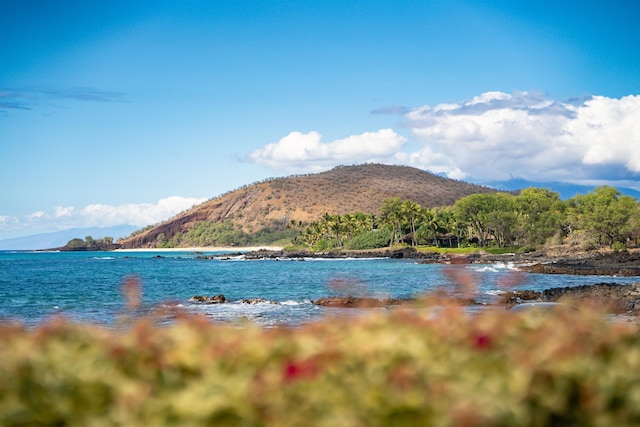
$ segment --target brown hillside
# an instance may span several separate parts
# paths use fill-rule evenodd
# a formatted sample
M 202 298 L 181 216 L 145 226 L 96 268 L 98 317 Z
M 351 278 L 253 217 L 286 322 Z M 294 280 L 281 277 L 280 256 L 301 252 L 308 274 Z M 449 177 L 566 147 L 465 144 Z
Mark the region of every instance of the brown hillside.
M 219 221 L 229 220 L 249 234 L 267 227 L 282 227 L 292 220 L 304 223 L 320 218 L 324 213 L 341 214 L 357 212 L 377 213 L 384 200 L 393 197 L 412 200 L 426 207 L 433 207 L 451 205 L 460 198 L 470 194 L 496 191 L 490 188 L 444 178 L 412 167 L 368 164 L 355 166 L 341 166 L 323 173 L 276 178 L 244 187 L 210 200 L 160 224 L 126 239 L 123 243 L 124 248 L 153 247 L 159 234 L 163 233 L 169 239 L 178 232 L 184 232 L 202 220 Z

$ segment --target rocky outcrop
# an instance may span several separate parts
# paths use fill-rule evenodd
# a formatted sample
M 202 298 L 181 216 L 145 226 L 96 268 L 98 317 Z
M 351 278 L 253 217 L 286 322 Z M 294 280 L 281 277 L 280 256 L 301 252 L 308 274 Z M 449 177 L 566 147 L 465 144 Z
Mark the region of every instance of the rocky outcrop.
M 409 299 L 395 299 L 393 298 L 379 299 L 368 297 L 338 296 L 331 297 L 325 297 L 312 301 L 313 304 L 327 307 L 350 308 L 371 308 L 392 306 L 410 303 L 415 300 Z
M 552 288 L 539 292 L 530 290 L 509 292 L 502 295 L 500 302 L 508 305 L 512 305 L 521 302 L 539 301 L 550 302 L 557 302 L 570 301 L 575 303 L 586 302 L 600 306 L 606 307 L 610 312 L 640 312 L 640 283 L 625 285 L 613 283 L 600 283 L 592 285 L 584 285 L 572 287 Z
M 205 296 L 200 295 L 192 296 L 189 300 L 190 302 L 202 304 L 219 304 L 231 302 L 222 294 L 217 295 L 209 296 L 203 295 Z M 250 298 L 246 299 L 242 299 L 240 302 L 244 304 L 255 304 L 264 303 L 279 304 L 276 302 L 270 301 L 264 298 Z
M 189 301 L 192 302 L 200 303 L 205 304 L 217 304 L 229 302 L 223 294 L 218 294 L 220 295 L 208 296 L 203 296 L 197 295 L 190 298 Z
M 277 304 L 264 298 L 251 298 L 249 299 L 243 299 L 242 302 L 244 304 L 253 304 L 266 303 Z
M 611 252 L 588 257 L 559 259 L 555 259 L 549 262 L 539 263 L 529 266 L 525 266 L 521 268 L 524 271 L 536 273 L 552 274 L 593 275 L 620 276 L 640 276 L 640 252 Z

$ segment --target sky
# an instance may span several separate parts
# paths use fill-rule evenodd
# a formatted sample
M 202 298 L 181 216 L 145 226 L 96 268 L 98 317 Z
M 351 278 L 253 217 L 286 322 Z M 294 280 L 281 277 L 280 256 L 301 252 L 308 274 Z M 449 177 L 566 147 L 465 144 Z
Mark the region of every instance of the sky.
M 448 177 L 481 184 L 517 180 L 640 188 L 640 2 L 479 0 L 365 1 L 271 1 L 159 0 L 121 1 L 24 0 L 0 5 L 0 239 L 71 228 L 130 224 L 143 227 L 166 219 L 194 205 L 247 184 L 277 176 L 325 171 L 336 166 L 371 162 L 412 166 Z

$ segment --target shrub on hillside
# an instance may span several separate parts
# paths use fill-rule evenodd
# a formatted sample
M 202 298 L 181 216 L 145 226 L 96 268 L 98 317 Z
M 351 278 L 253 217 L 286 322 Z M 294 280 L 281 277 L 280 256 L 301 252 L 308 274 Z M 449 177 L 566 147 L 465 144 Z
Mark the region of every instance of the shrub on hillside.
M 352 239 L 346 242 L 345 247 L 350 250 L 373 249 L 378 248 L 388 247 L 391 239 L 391 231 L 388 229 L 379 229 L 357 235 Z

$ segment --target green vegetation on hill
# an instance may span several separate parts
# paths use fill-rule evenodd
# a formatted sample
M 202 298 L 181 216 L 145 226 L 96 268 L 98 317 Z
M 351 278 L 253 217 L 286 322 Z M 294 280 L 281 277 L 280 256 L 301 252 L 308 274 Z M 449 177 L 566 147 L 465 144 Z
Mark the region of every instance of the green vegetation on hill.
M 535 247 L 555 238 L 558 242 L 565 238 L 576 239 L 585 249 L 606 245 L 615 249 L 623 249 L 629 246 L 637 246 L 640 238 L 640 206 L 634 198 L 621 195 L 615 188 L 603 186 L 586 195 L 580 195 L 566 201 L 560 200 L 559 194 L 546 189 L 530 188 L 523 190 L 517 195 L 502 193 L 473 194 L 460 199 L 451 207 L 427 208 L 409 200 L 403 200 L 397 197 L 384 200 L 378 216 L 360 214 L 333 215 L 325 214 L 320 221 L 313 221 L 302 232 L 298 240 L 315 250 L 325 250 L 335 248 L 360 249 L 388 246 L 403 242 L 412 246 L 419 245 L 457 247 L 473 245 L 480 247 Z
M 285 228 L 281 230 L 277 230 L 265 228 L 253 234 L 249 234 L 235 227 L 231 221 L 218 222 L 206 221 L 202 221 L 185 232 L 177 232 L 169 241 L 162 232 L 157 238 L 157 247 L 162 248 L 185 247 L 204 247 L 253 246 L 275 244 L 279 242 L 290 243 L 297 235 L 298 231 L 291 228 Z
M 118 247 L 119 245 L 113 243 L 113 238 L 107 236 L 99 239 L 95 239 L 91 236 L 86 236 L 85 239 L 77 238 L 71 239 L 64 247 L 60 248 L 61 250 L 80 251 L 91 251 L 112 250 Z

